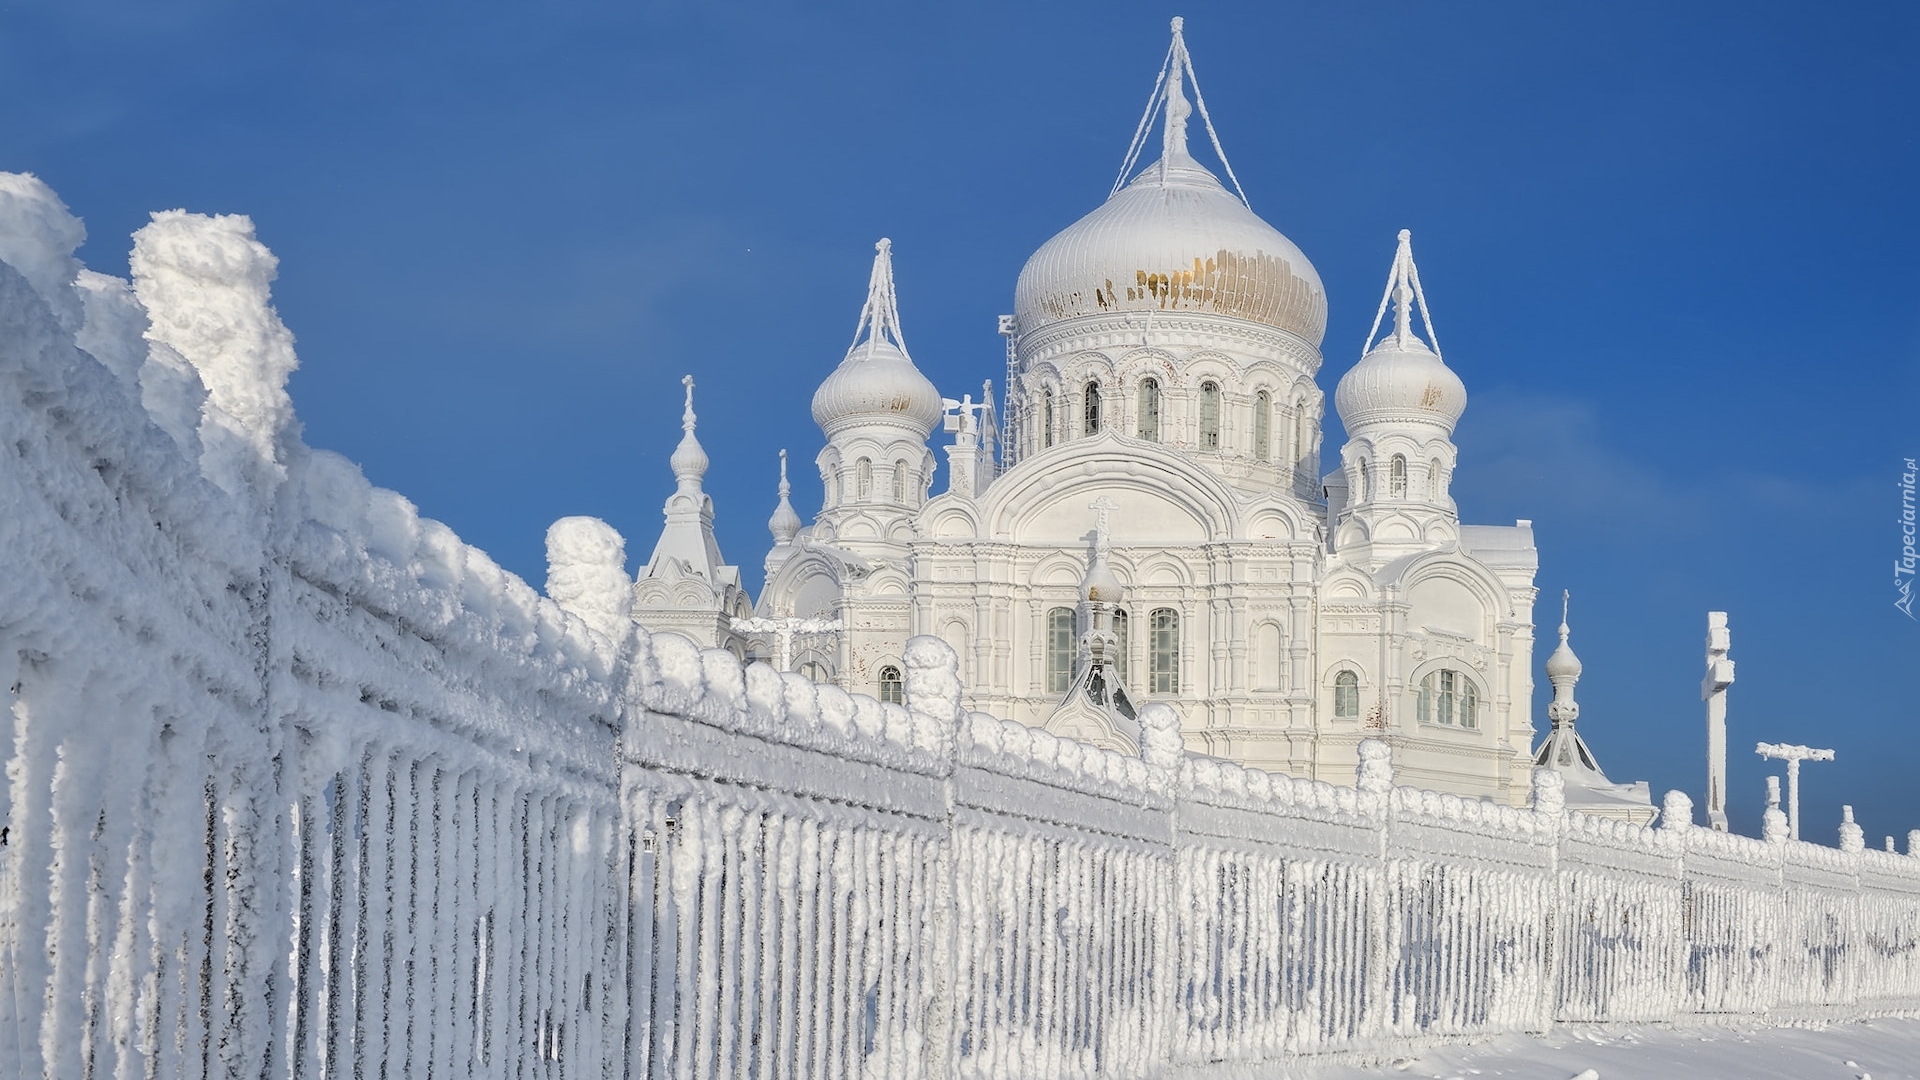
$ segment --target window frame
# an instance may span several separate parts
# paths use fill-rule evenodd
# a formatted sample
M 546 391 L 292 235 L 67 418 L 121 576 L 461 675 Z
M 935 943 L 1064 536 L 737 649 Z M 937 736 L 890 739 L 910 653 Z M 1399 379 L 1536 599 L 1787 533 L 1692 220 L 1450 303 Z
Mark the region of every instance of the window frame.
M 1180 691 L 1180 612 L 1171 606 L 1152 609 L 1149 615 L 1149 650 L 1148 693 L 1156 695 L 1177 695 Z
M 1264 463 L 1270 462 L 1272 456 L 1270 451 L 1272 399 L 1270 394 L 1264 389 L 1257 392 L 1255 396 L 1253 426 L 1254 460 Z
M 1359 720 L 1359 691 L 1360 685 L 1358 672 L 1350 668 L 1342 668 L 1335 673 L 1333 681 L 1333 717 L 1337 720 Z
M 887 664 L 880 667 L 877 679 L 878 699 L 883 703 L 904 705 L 904 682 L 902 670 L 897 665 Z
M 1219 383 L 1213 379 L 1201 382 L 1198 415 L 1198 448 L 1203 451 L 1219 452 L 1221 446 L 1221 391 Z
M 1047 610 L 1044 623 L 1045 643 L 1045 684 L 1047 693 L 1064 695 L 1071 686 L 1075 648 L 1074 633 L 1075 612 L 1071 607 L 1057 606 Z
M 1161 427 L 1161 385 L 1155 377 L 1147 376 L 1140 381 L 1137 397 L 1137 437 L 1146 441 L 1159 442 Z

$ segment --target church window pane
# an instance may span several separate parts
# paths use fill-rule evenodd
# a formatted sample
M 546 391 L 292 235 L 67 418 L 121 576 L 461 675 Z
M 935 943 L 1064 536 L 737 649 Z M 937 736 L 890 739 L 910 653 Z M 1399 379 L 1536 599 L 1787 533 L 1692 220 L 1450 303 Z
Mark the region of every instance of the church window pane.
M 1443 481 L 1442 464 L 1438 458 L 1429 462 L 1428 479 L 1428 496 L 1430 502 L 1437 503 L 1442 502 L 1442 491 Z
M 1455 721 L 1456 687 L 1456 675 L 1453 671 L 1443 670 L 1438 673 L 1438 691 L 1435 702 L 1436 721 L 1443 725 L 1453 725 Z
M 1472 683 L 1463 676 L 1460 681 L 1459 721 L 1462 728 L 1477 728 L 1477 692 Z
M 904 704 L 904 685 L 901 670 L 895 666 L 889 665 L 881 667 L 878 678 L 879 698 L 883 703 Z
M 1256 460 L 1264 462 L 1270 460 L 1271 397 L 1265 390 L 1256 393 L 1253 423 L 1254 455 Z
M 1091 380 L 1084 386 L 1083 399 L 1083 422 L 1084 434 L 1090 436 L 1096 434 L 1101 428 L 1101 388 L 1098 380 Z
M 855 468 L 856 490 L 856 499 L 862 501 L 869 499 L 872 493 L 872 464 L 869 458 L 862 457 L 857 459 Z
M 1390 497 L 1397 499 L 1402 499 L 1406 497 L 1407 487 L 1407 462 L 1405 457 L 1401 455 L 1394 455 L 1390 461 L 1389 474 Z
M 1368 497 L 1368 461 L 1362 457 L 1357 463 L 1355 470 L 1355 503 L 1364 503 Z
M 1154 378 L 1147 378 L 1141 382 L 1139 392 L 1139 403 L 1138 437 L 1148 441 L 1158 441 L 1160 430 L 1160 401 L 1161 391 L 1160 384 Z
M 1049 693 L 1064 694 L 1070 686 L 1074 648 L 1074 612 L 1071 608 L 1057 607 L 1049 610 L 1047 617 L 1047 643 L 1046 666 L 1047 688 Z
M 1113 630 L 1116 641 L 1116 654 L 1113 667 L 1121 682 L 1131 688 L 1132 683 L 1130 663 L 1129 614 L 1123 609 L 1117 609 L 1112 613 Z
M 1202 383 L 1200 394 L 1199 446 L 1203 450 L 1218 450 L 1220 445 L 1220 391 L 1217 383 L 1210 381 Z
M 1349 670 L 1344 670 L 1336 674 L 1334 685 L 1334 716 L 1340 719 L 1357 719 L 1359 715 L 1359 691 L 1357 674 Z
M 1149 694 L 1178 694 L 1179 638 L 1179 615 L 1174 609 L 1163 608 L 1154 610 L 1150 616 L 1150 643 Z
M 1054 396 L 1052 390 L 1045 390 L 1042 396 L 1042 447 L 1051 447 L 1054 443 Z
M 1434 676 L 1430 674 L 1421 681 L 1416 700 L 1416 715 L 1419 723 L 1431 723 L 1433 718 L 1433 690 Z
M 1294 403 L 1293 410 L 1292 440 L 1291 461 L 1296 467 L 1305 460 L 1304 451 L 1307 421 L 1304 401 Z
M 893 501 L 897 504 L 905 504 L 907 500 L 907 482 L 909 466 L 905 460 L 895 461 L 892 473 Z

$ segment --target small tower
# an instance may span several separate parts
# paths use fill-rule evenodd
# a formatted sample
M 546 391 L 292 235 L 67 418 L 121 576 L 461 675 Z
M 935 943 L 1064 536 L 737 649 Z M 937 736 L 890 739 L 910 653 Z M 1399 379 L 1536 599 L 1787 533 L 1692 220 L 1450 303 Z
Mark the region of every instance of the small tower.
M 1559 628 L 1560 643 L 1544 664 L 1555 695 L 1547 710 L 1553 727 L 1535 755 L 1535 766 L 1558 770 L 1564 782 L 1566 808 L 1591 815 L 1614 817 L 1642 826 L 1652 820 L 1654 812 L 1647 783 L 1617 784 L 1609 781 L 1576 728 L 1580 710 L 1574 692 L 1584 667 L 1569 645 L 1570 630 L 1567 619 L 1570 594 L 1563 592 L 1563 618 Z
M 1386 290 L 1359 362 L 1339 381 L 1335 396 L 1337 409 L 1348 434 L 1340 472 L 1328 478 L 1328 489 L 1345 492 L 1342 504 L 1329 509 L 1336 523 L 1335 549 L 1351 551 L 1368 546 L 1376 563 L 1458 538 L 1458 516 L 1448 488 L 1458 453 L 1450 438 L 1468 400 L 1463 382 L 1443 361 L 1411 250 L 1410 232 L 1402 229 Z M 1393 309 L 1393 328 L 1374 344 L 1389 306 Z M 1413 313 L 1417 305 L 1426 340 L 1414 334 Z
M 818 458 L 826 495 L 817 523 L 827 540 L 905 542 L 899 531 L 924 502 L 934 463 L 926 441 L 943 414 L 941 395 L 910 360 L 901 330 L 891 262 L 891 241 L 878 241 L 866 300 L 856 328 L 855 341 L 843 361 L 818 388 L 812 400 L 813 416 L 829 442 Z
M 770 576 L 795 550 L 797 538 L 802 530 L 802 521 L 790 502 L 791 487 L 787 471 L 788 450 L 782 448 L 779 453 L 778 503 L 767 524 L 775 542 L 765 559 L 765 571 Z
M 1093 551 L 1081 585 L 1078 618 L 1081 630 L 1075 664 L 1075 677 L 1063 699 L 1044 725 L 1048 731 L 1132 755 L 1139 753 L 1140 733 L 1135 704 L 1118 671 L 1119 644 L 1112 614 L 1124 598 L 1124 587 L 1110 567 L 1110 513 L 1116 506 L 1103 495 L 1090 506 L 1096 513 Z
M 679 631 L 702 646 L 740 646 L 728 623 L 731 618 L 750 614 L 750 604 L 742 589 L 738 568 L 724 563 L 713 528 L 714 510 L 712 499 L 701 488 L 709 460 L 695 433 L 697 419 L 693 407 L 694 380 L 690 374 L 682 379 L 686 394 L 682 425 L 684 435 L 668 461 L 676 478 L 676 491 L 665 501 L 665 524 L 650 560 L 634 584 L 633 618 L 649 629 Z

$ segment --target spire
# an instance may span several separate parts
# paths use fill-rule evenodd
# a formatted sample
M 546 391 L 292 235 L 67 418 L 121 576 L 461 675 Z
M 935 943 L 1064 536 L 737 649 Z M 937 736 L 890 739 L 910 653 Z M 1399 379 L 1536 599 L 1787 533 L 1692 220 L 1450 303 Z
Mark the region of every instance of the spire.
M 1408 351 L 1414 340 L 1412 318 L 1413 307 L 1417 303 L 1421 320 L 1426 332 L 1426 344 L 1437 357 L 1441 355 L 1411 249 L 1410 230 L 1402 229 L 1398 235 L 1398 246 L 1385 292 L 1361 354 L 1366 355 L 1373 347 L 1389 304 L 1393 305 L 1395 322 L 1392 331 L 1398 351 Z
M 1548 707 L 1548 713 L 1556 728 L 1572 725 L 1577 719 L 1579 710 L 1574 697 L 1574 690 L 1583 669 L 1580 662 L 1569 645 L 1570 629 L 1566 618 L 1570 602 L 1570 591 L 1563 591 L 1563 617 L 1559 627 L 1560 644 L 1546 661 L 1545 668 L 1556 695 Z
M 892 343 L 903 354 L 907 353 L 901 329 L 891 259 L 891 239 L 882 237 L 876 244 L 876 254 L 871 271 L 868 296 L 862 310 L 854 338 L 853 350 L 857 350 L 864 339 L 870 353 L 876 345 L 890 338 Z
M 768 524 L 776 543 L 780 545 L 791 543 L 803 524 L 789 501 L 790 487 L 787 472 L 787 450 L 783 448 L 779 452 L 780 481 L 778 487 L 778 504 Z
M 1196 106 L 1213 148 L 1242 203 L 1248 202 L 1226 156 L 1211 121 L 1184 36 L 1184 18 L 1176 16 L 1171 21 L 1171 44 L 1110 196 L 1117 194 L 1127 183 L 1146 145 L 1149 131 L 1156 116 L 1165 109 L 1159 177 L 1165 183 L 1170 165 L 1184 162 L 1192 165 L 1187 138 L 1187 123 Z M 1192 86 L 1194 103 L 1187 102 L 1185 89 L 1189 82 Z
M 695 494 L 700 492 L 702 479 L 709 465 L 709 459 L 695 434 L 696 418 L 693 408 L 693 377 L 689 374 L 682 379 L 686 395 L 682 421 L 683 437 L 670 458 L 670 465 L 678 481 L 679 489 L 682 493 Z
M 1574 729 L 1580 711 L 1573 692 L 1583 668 L 1568 644 L 1569 632 L 1566 616 L 1571 594 L 1563 590 L 1563 618 L 1559 628 L 1561 643 L 1546 661 L 1545 668 L 1555 696 L 1546 708 L 1553 727 L 1537 754 L 1535 764 L 1561 771 L 1569 783 L 1585 786 L 1608 783 L 1590 750 Z

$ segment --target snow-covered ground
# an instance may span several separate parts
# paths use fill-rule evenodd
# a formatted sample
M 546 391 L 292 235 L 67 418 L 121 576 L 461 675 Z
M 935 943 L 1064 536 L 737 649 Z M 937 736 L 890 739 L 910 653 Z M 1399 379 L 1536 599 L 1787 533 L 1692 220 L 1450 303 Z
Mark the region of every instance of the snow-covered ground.
M 1479 1077 L 1523 1080 L 1920 1080 L 1920 1019 L 1879 1019 L 1814 1027 L 1717 1026 L 1700 1028 L 1620 1027 L 1567 1028 L 1543 1037 L 1503 1036 L 1486 1042 L 1435 1048 L 1391 1064 L 1369 1067 L 1327 1066 L 1295 1068 L 1289 1080 L 1353 1080 L 1364 1077 L 1402 1077 L 1441 1080 L 1472 1080 Z

